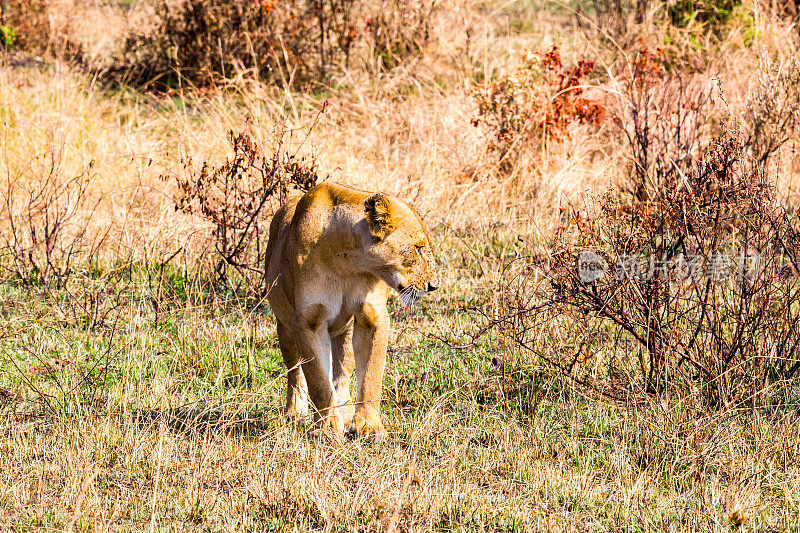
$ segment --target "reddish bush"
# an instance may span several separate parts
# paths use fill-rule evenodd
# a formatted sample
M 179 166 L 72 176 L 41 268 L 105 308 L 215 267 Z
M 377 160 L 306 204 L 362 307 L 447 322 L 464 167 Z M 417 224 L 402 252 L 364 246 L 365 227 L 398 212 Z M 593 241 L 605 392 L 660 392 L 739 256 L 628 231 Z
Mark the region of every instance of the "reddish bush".
M 287 153 L 283 143 L 283 136 L 278 132 L 271 146 L 262 146 L 251 137 L 247 131 L 228 133 L 233 155 L 218 167 L 205 161 L 198 170 L 188 157 L 183 162 L 183 172 L 173 176 L 163 176 L 164 180 L 175 178 L 180 192 L 174 199 L 176 209 L 188 214 L 196 214 L 207 220 L 213 227 L 211 238 L 219 256 L 214 268 L 218 280 L 229 287 L 239 289 L 244 282 L 251 296 L 263 297 L 263 267 L 270 221 L 274 208 L 284 202 L 288 193 L 293 190 L 305 191 L 314 186 L 319 179 L 314 159 Z
M 472 96 L 477 105 L 477 115 L 473 120 L 473 125 L 482 127 L 489 136 L 489 149 L 505 159 L 513 159 L 513 152 L 534 139 L 553 140 L 559 142 L 570 138 L 569 127 L 574 124 L 587 124 L 598 125 L 606 115 L 603 105 L 584 96 L 585 78 L 594 70 L 594 61 L 578 61 L 574 67 L 564 67 L 558 47 L 554 44 L 548 52 L 529 51 L 524 67 L 494 80 L 481 83 L 473 89 Z

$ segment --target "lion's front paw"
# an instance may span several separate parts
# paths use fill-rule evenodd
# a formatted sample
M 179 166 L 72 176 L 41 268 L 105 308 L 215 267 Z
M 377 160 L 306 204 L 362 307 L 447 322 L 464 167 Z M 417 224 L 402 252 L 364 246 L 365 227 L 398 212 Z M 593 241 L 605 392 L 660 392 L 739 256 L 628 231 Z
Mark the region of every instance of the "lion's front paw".
M 387 433 L 383 425 L 377 412 L 360 412 L 356 411 L 352 423 L 348 429 L 348 433 L 356 438 L 365 439 L 372 442 L 379 443 L 385 441 Z
M 327 415 L 318 419 L 315 423 L 314 428 L 311 432 L 312 435 L 321 437 L 323 436 L 329 438 L 335 442 L 340 442 L 343 440 L 344 432 L 344 424 L 341 416 L 338 410 L 331 410 L 331 412 Z
M 288 422 L 293 423 L 300 423 L 306 420 L 309 416 L 309 412 L 307 407 L 303 408 L 299 408 L 291 404 L 285 411 L 285 416 Z
M 351 426 L 354 420 L 355 410 L 355 405 L 351 402 L 346 402 L 348 403 L 341 404 L 338 408 L 343 421 L 344 425 L 348 427 Z
M 286 419 L 292 422 L 300 422 L 307 418 L 309 414 L 309 409 L 308 402 L 306 398 L 307 394 L 294 389 L 290 385 L 287 391 L 287 398 L 285 412 Z

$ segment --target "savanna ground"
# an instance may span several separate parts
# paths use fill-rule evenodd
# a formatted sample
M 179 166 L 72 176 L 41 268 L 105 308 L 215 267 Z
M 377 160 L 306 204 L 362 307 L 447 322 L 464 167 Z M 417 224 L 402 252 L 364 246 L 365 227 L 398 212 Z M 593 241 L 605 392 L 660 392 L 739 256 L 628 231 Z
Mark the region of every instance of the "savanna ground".
M 518 279 L 536 279 L 541 247 L 554 234 L 583 226 L 574 210 L 614 187 L 627 189 L 635 168 L 622 107 L 639 57 L 663 57 L 651 73 L 664 78 L 677 74 L 700 92 L 707 110 L 701 130 L 729 120 L 750 135 L 758 111 L 790 118 L 764 122 L 781 141 L 768 155 L 778 199 L 795 206 L 800 164 L 794 150 L 796 111 L 753 106 L 764 90 L 768 101 L 791 107 L 800 87 L 782 78 L 800 48 L 796 12 L 791 3 L 731 2 L 626 4 L 534 1 L 434 2 L 424 38 L 388 59 L 360 47 L 318 79 L 294 80 L 289 70 L 271 80 L 228 71 L 222 79 L 143 83 L 141 70 L 115 68 L 113 52 L 128 31 L 149 31 L 154 2 L 68 1 L 49 4 L 50 42 L 26 44 L 21 33 L 8 40 L 0 67 L 2 275 L 0 286 L 0 528 L 9 530 L 494 531 L 800 530 L 800 382 L 771 377 L 752 393 L 707 401 L 698 387 L 644 386 L 640 345 L 608 323 L 602 336 L 584 337 L 585 324 L 542 312 L 521 335 L 509 301 L 526 297 Z M 350 440 L 338 445 L 308 435 L 308 427 L 283 418 L 284 372 L 272 314 L 239 270 L 220 282 L 218 234 L 202 212 L 175 209 L 187 155 L 195 167 L 231 156 L 227 133 L 245 131 L 257 142 L 314 158 L 320 178 L 397 195 L 417 205 L 434 237 L 440 269 L 440 288 L 410 312 L 394 300 L 382 415 L 390 437 L 381 446 Z M 517 69 L 545 57 L 555 43 L 565 64 L 549 74 Z M 501 99 L 508 84 L 551 99 Z M 502 110 L 481 112 L 481 95 L 493 89 Z M 567 367 L 551 361 L 587 348 L 593 352 Z M 583 87 L 580 100 L 558 100 L 563 88 Z M 581 59 L 594 62 L 585 72 L 564 73 Z M 532 268 L 519 273 L 519 259 L 528 257 Z

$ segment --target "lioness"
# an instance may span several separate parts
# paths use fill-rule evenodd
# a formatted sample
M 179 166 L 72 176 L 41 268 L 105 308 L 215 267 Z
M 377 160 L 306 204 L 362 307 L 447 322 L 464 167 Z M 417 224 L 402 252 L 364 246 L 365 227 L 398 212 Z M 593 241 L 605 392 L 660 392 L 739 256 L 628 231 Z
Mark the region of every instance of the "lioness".
M 333 183 L 324 183 L 289 201 L 277 211 L 271 223 L 266 266 L 269 302 L 278 320 L 279 345 L 288 371 L 286 413 L 290 418 L 308 415 L 308 397 L 312 401 L 316 427 L 340 438 L 347 423 L 354 435 L 380 440 L 385 434 L 379 408 L 389 330 L 389 317 L 386 304 L 390 288 L 398 292 L 403 303 L 409 306 L 424 294 L 433 290 L 434 260 L 429 236 L 418 213 L 408 204 L 394 197 L 378 193 L 371 194 Z M 350 378 L 355 366 L 357 377 L 357 401 L 353 403 L 349 393 Z

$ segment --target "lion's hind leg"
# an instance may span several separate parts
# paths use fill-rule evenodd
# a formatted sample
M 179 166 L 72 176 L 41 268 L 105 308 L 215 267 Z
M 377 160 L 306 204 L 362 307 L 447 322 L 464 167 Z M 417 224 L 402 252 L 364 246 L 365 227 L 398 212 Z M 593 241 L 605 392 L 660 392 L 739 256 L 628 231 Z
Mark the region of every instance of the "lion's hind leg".
M 277 328 L 280 347 L 284 362 L 287 368 L 287 388 L 285 414 L 290 419 L 302 419 L 308 416 L 309 410 L 308 401 L 309 395 L 306 380 L 302 368 L 295 340 L 290 330 L 279 321 Z

